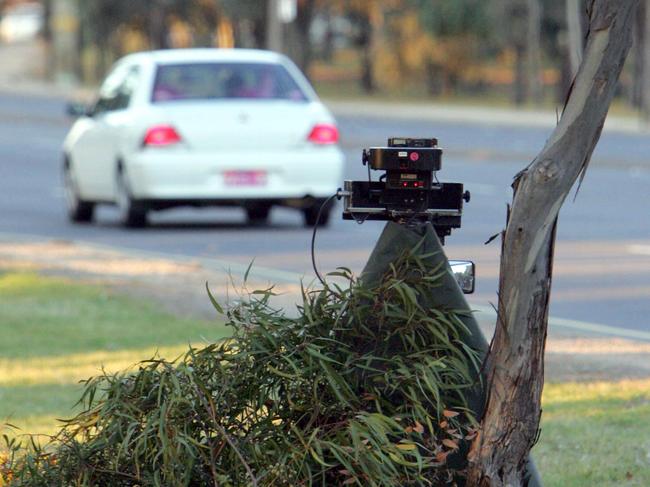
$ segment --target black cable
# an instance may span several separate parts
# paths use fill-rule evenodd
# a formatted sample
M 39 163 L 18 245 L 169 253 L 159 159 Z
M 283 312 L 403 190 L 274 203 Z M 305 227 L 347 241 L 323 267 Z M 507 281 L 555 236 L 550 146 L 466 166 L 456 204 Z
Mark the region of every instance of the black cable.
M 313 269 L 317 277 L 321 283 L 325 286 L 326 284 L 323 278 L 319 272 L 316 265 L 315 256 L 315 242 L 316 234 L 320 221 L 323 209 L 335 198 L 341 199 L 342 195 L 341 197 L 338 190 L 337 192 L 331 196 L 323 203 L 319 209 L 313 231 L 311 242 L 311 257 L 312 261 Z

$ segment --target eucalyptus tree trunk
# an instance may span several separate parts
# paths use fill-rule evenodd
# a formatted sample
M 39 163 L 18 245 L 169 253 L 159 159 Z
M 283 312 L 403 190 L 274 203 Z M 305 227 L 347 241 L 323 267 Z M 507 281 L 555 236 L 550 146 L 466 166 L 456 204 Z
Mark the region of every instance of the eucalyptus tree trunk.
M 527 90 L 526 62 L 527 46 L 529 40 L 527 32 L 529 28 L 527 2 L 517 1 L 513 1 L 508 4 L 507 13 L 507 20 L 509 24 L 509 39 L 515 55 L 514 78 L 513 91 L 512 89 L 513 101 L 516 105 L 521 105 L 526 102 L 528 93 Z
M 361 74 L 360 81 L 362 90 L 366 93 L 371 93 L 375 91 L 376 87 L 374 76 L 374 64 L 373 47 L 376 42 L 375 38 L 376 32 L 372 23 L 372 16 L 369 14 L 363 17 L 360 23 L 360 29 L 359 42 L 361 49 Z
M 169 48 L 168 38 L 167 13 L 167 1 L 162 2 L 158 1 L 153 3 L 149 20 L 149 40 L 153 49 L 165 49 Z
M 309 36 L 311 26 L 315 11 L 315 0 L 305 0 L 298 3 L 297 14 L 294 24 L 295 24 L 296 40 L 294 48 L 297 55 L 296 56 L 297 63 L 301 70 L 305 75 L 309 76 L 309 69 L 313 56 L 312 47 Z
M 591 0 L 588 5 L 590 24 L 586 47 L 581 64 L 558 125 L 542 150 L 529 166 L 517 175 L 513 183 L 514 196 L 502 242 L 497 327 L 486 361 L 487 383 L 487 399 L 479 433 L 473 443 L 469 454 L 468 486 L 526 486 L 523 472 L 527 455 L 537 439 L 541 412 L 540 401 L 543 385 L 544 359 L 556 224 L 560 208 L 576 180 L 583 176 L 601 132 L 619 75 L 630 47 L 633 17 L 637 2 L 633 0 Z

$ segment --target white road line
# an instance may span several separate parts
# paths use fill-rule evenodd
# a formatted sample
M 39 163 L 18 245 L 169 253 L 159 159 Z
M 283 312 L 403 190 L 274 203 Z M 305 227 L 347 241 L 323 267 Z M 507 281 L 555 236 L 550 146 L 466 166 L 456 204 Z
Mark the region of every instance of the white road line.
M 634 244 L 632 245 L 627 245 L 626 247 L 626 251 L 631 254 L 638 255 L 650 255 L 650 245 Z
M 595 323 L 576 320 L 554 317 L 549 317 L 549 328 L 557 327 L 573 329 L 573 330 L 619 337 L 646 341 L 650 341 L 650 332 L 622 328 L 618 328 L 606 325 Z M 470 303 L 470 307 L 474 310 L 483 315 L 492 318 L 496 318 L 496 313 L 494 309 L 488 306 L 474 305 Z

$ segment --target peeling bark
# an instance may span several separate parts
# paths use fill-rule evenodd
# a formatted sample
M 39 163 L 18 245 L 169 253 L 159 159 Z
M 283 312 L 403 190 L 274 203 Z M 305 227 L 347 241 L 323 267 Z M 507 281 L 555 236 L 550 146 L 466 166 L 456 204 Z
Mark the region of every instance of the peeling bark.
M 541 411 L 540 402 L 543 385 L 544 359 L 556 224 L 559 210 L 575 181 L 583 176 L 600 135 L 621 70 L 631 44 L 631 33 L 636 1 L 592 0 L 589 6 L 590 27 L 583 59 L 566 103 L 561 120 L 541 152 L 528 167 L 517 175 L 513 183 L 514 197 L 502 243 L 497 328 L 486 360 L 487 396 L 480 432 L 474 441 L 469 454 L 468 486 L 526 486 L 524 477 L 526 459 L 538 436 Z

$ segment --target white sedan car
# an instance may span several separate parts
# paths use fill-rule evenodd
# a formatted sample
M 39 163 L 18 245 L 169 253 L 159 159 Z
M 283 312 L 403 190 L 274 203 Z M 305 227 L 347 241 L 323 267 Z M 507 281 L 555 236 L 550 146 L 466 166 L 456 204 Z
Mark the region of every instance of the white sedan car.
M 144 226 L 148 212 L 180 206 L 239 206 L 244 208 L 251 223 L 264 223 L 274 205 L 292 207 L 302 211 L 306 225 L 327 224 L 330 208 L 324 208 L 317 223 L 318 211 L 327 198 L 335 193 L 341 181 L 344 159 L 338 145 L 338 131 L 333 118 L 295 65 L 284 56 L 268 51 L 233 49 L 188 49 L 136 53 L 120 59 L 102 84 L 97 102 L 90 109 L 70 104 L 69 113 L 78 116 L 64 142 L 64 181 L 69 218 L 75 222 L 90 222 L 97 204 L 106 203 L 118 206 L 122 223 L 127 226 Z

